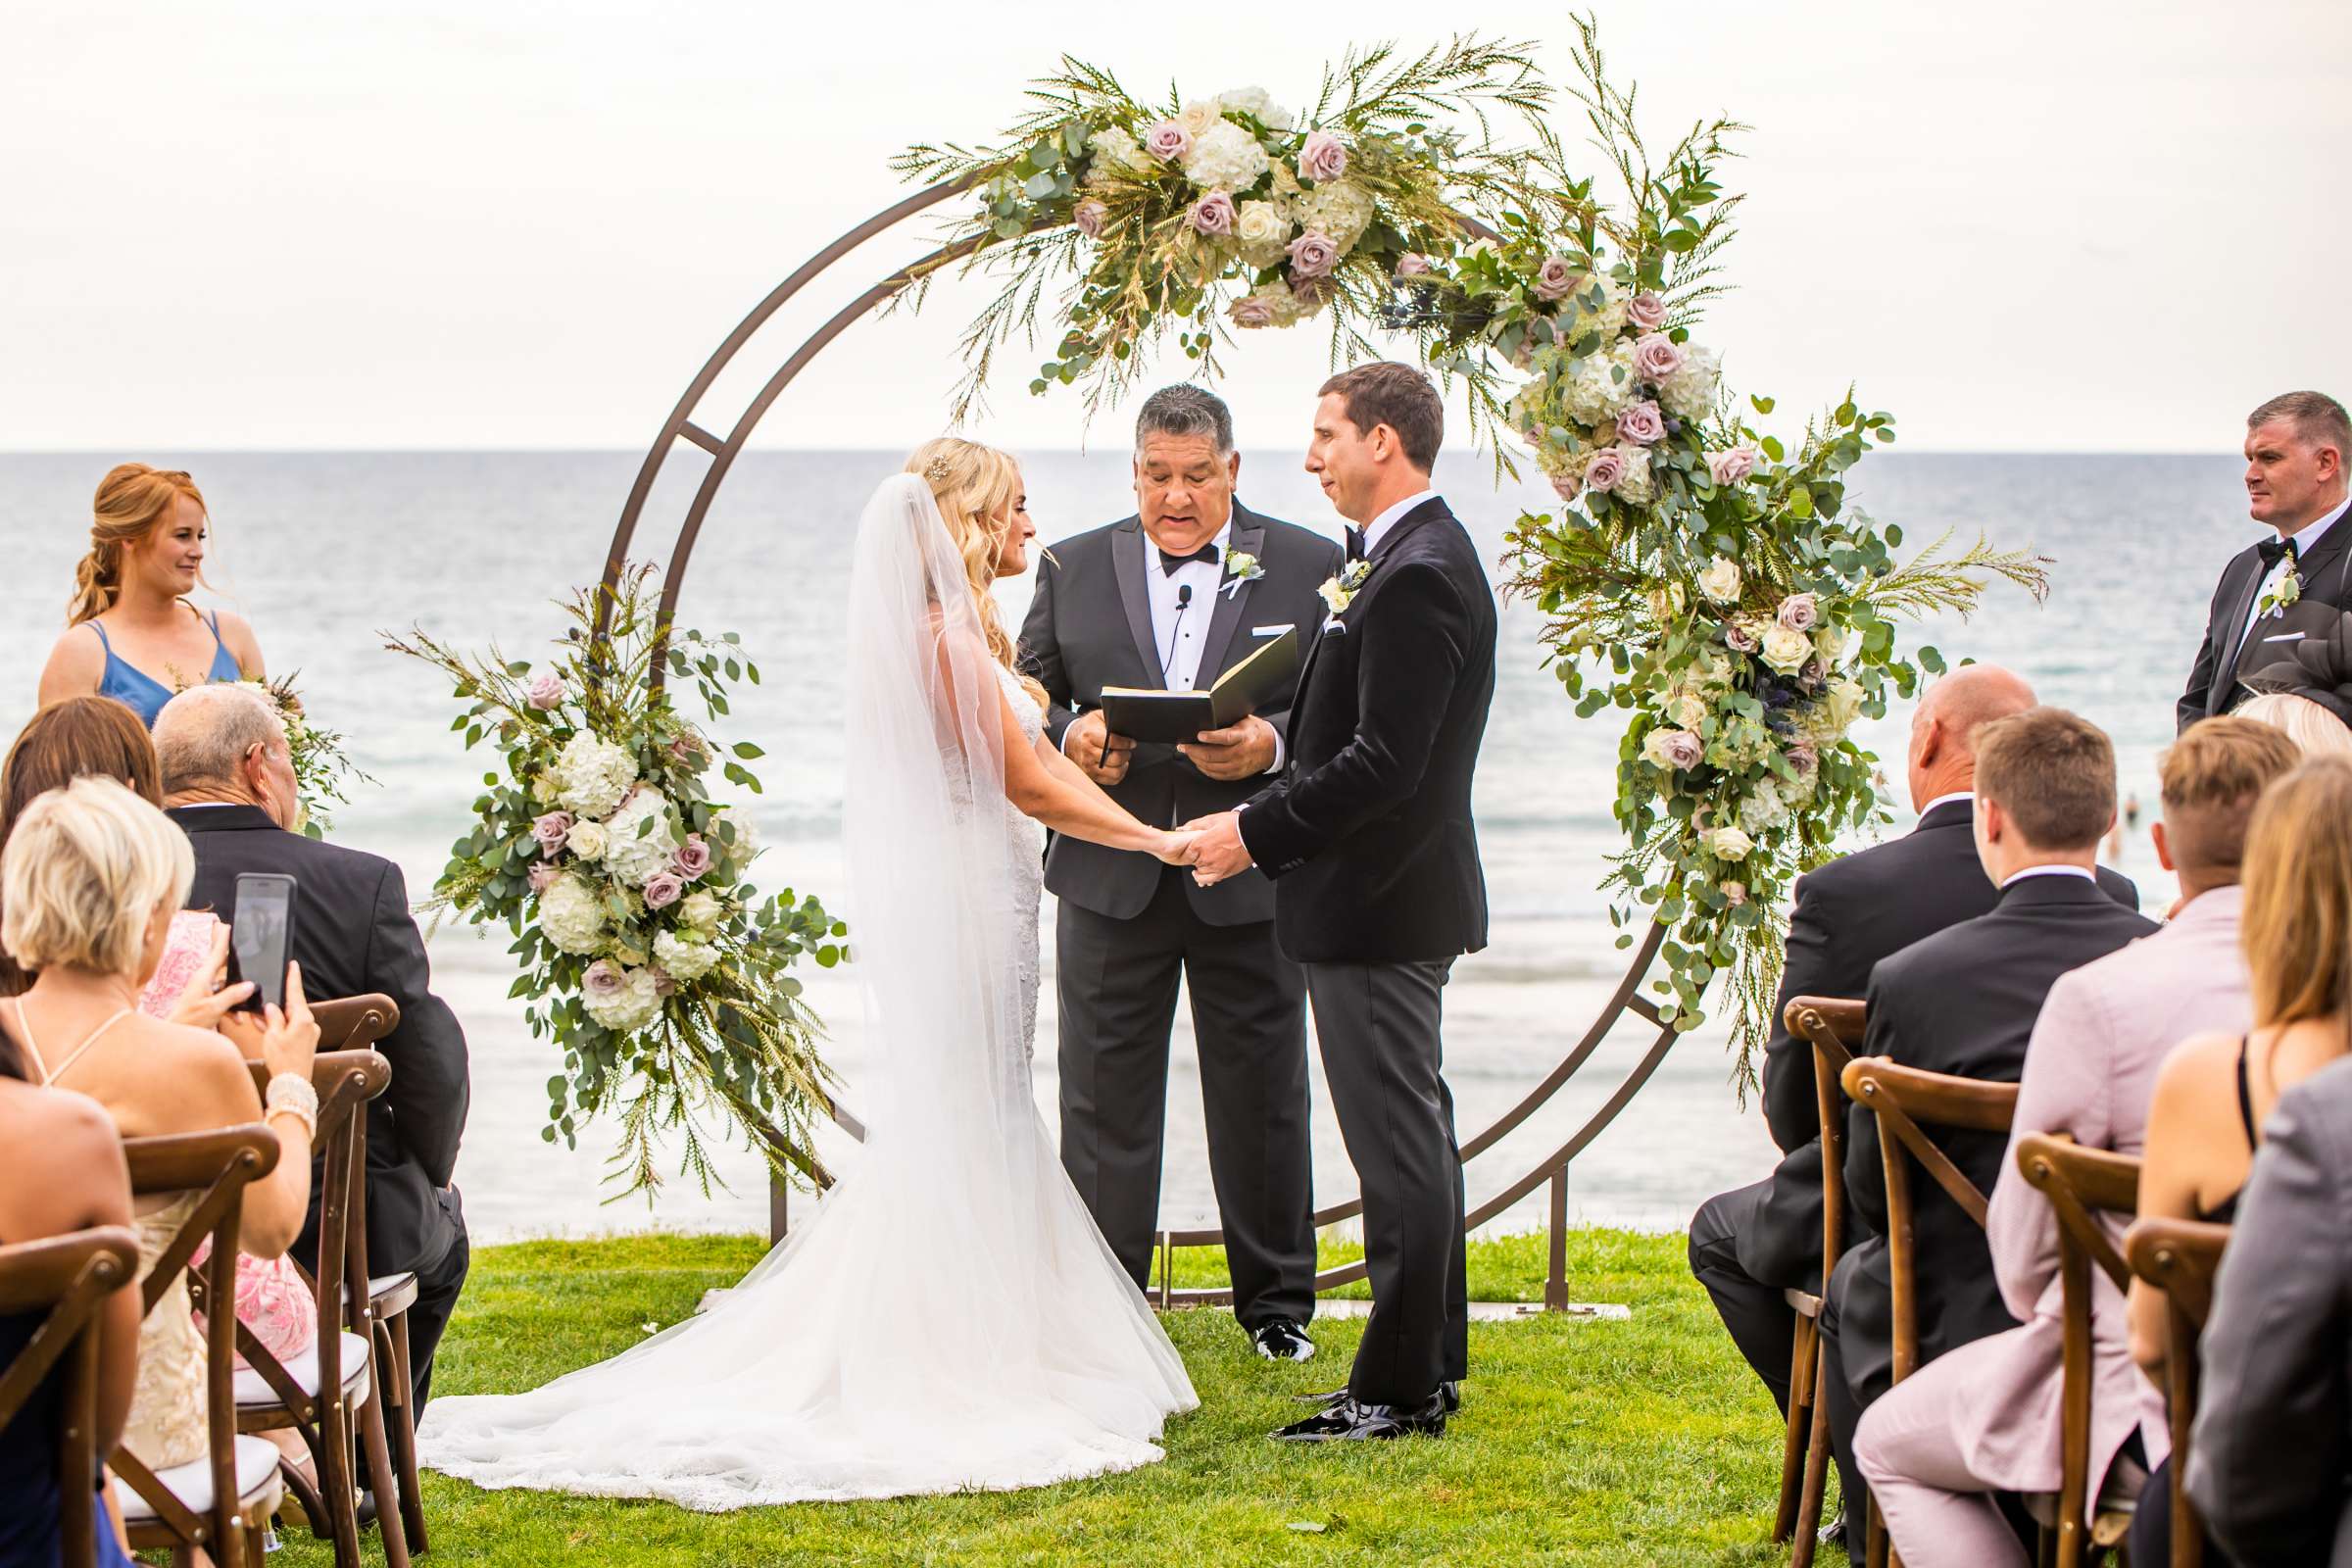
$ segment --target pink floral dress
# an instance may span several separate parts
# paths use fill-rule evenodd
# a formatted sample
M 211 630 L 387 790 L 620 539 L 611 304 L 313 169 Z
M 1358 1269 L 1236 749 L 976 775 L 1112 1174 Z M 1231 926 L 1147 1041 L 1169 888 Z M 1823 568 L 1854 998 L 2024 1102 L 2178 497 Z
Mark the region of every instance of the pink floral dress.
M 235 1315 L 275 1357 L 284 1362 L 312 1348 L 318 1339 L 317 1301 L 291 1256 L 263 1259 L 241 1254 L 237 1258 Z M 168 1017 L 209 957 L 220 919 L 209 912 L 183 911 L 173 916 L 162 960 L 139 1002 L 140 1011 L 159 1018 Z M 209 1253 L 209 1240 L 194 1254 L 199 1265 Z M 237 1356 L 237 1366 L 246 1367 L 244 1356 Z

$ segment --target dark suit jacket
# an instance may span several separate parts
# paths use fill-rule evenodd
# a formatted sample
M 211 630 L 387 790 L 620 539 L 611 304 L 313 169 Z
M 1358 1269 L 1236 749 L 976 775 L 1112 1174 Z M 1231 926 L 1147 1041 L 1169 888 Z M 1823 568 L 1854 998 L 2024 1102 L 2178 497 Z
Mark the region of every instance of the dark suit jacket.
M 1433 498 L 1406 514 L 1379 539 L 1352 600 L 1315 641 L 1292 713 L 1290 765 L 1284 779 L 1250 802 L 1241 816 L 1240 833 L 1258 865 L 1277 881 L 1276 933 L 1281 950 L 1298 961 L 1390 962 L 1447 959 L 1486 945 L 1489 914 L 1472 815 L 1472 777 L 1495 683 L 1496 613 L 1494 596 L 1473 543 L 1442 499 Z
M 1058 748 L 1072 720 L 1099 704 L 1104 686 L 1163 687 L 1152 621 L 1147 572 L 1157 567 L 1152 547 L 1136 515 L 1055 544 L 1041 562 L 1021 639 L 1021 663 L 1048 691 L 1048 738 Z M 1323 608 L 1316 588 L 1340 569 L 1343 554 L 1338 544 L 1306 529 L 1250 512 L 1236 502 L 1231 520 L 1230 549 L 1255 555 L 1264 575 L 1213 596 L 1200 667 L 1202 686 L 1263 645 L 1250 631 L 1260 625 L 1295 624 L 1302 653 L 1310 647 Z M 1140 820 L 1163 828 L 1232 808 L 1264 787 L 1263 779 L 1211 780 L 1170 745 L 1139 744 L 1129 773 L 1107 793 Z M 1056 897 L 1109 918 L 1128 919 L 1142 913 L 1159 883 L 1163 866 L 1152 857 L 1055 835 L 1048 852 L 1046 885 Z M 1271 920 L 1274 890 L 1255 870 L 1205 889 L 1183 879 L 1195 911 L 1208 924 L 1223 926 Z M 1286 688 L 1274 707 L 1258 715 L 1286 734 L 1294 692 Z
M 2257 547 L 2250 546 L 2231 559 L 2224 570 L 2210 606 L 2207 631 L 2177 710 L 2178 727 L 2183 730 L 2201 718 L 2230 710 L 2246 694 L 2236 678 L 2242 656 L 2251 656 L 2283 612 L 2274 610 L 2241 645 L 2240 636 L 2254 608 L 2263 571 Z M 2333 523 L 2298 564 L 2303 603 L 2352 611 L 2352 512 Z M 2352 723 L 2352 708 L 2306 692 Z
M 1999 894 L 1992 911 L 1926 938 L 1878 962 L 1866 992 L 1868 1022 L 1862 1053 L 1951 1076 L 2016 1083 L 2042 1001 L 2059 976 L 2159 929 L 2154 922 L 2124 906 L 2092 881 L 2068 874 L 2024 878 Z M 1924 1175 L 1913 1182 L 1921 1362 L 2016 1324 L 1999 1294 L 1984 1229 Z M 1841 1259 L 1833 1290 L 1839 1295 L 1840 1350 L 1850 1382 L 1863 1387 L 1889 1358 L 1890 1290 L 1884 1237 L 1887 1221 L 1877 1116 L 1856 1104 L 1849 1111 L 1845 1180 L 1858 1231 L 1869 1234 Z M 1990 1195 L 2007 1152 L 2007 1133 L 1928 1129 L 1929 1134 L 1981 1192 Z
M 1735 1240 L 1740 1266 L 1753 1279 L 1782 1288 L 1820 1289 L 1822 1244 L 1822 1167 L 1813 1057 L 1809 1043 L 1788 1034 L 1781 1013 L 1798 996 L 1861 998 L 1879 960 L 1943 929 L 1991 911 L 1997 891 L 1982 867 L 1973 840 L 1973 804 L 1961 799 L 1931 808 L 1910 833 L 1833 860 L 1800 878 L 1794 891 L 1783 979 L 1775 1008 L 1762 1076 L 1763 1107 L 1774 1141 L 1786 1153 L 1753 1224 Z M 2137 908 L 2137 890 L 2127 877 L 2101 866 L 2099 884 L 2121 906 Z
M 2352 1064 L 2339 1061 L 2280 1095 L 2238 1206 L 2201 1348 L 2203 1377 L 2185 1482 L 2213 1537 L 2236 1564 L 2352 1564 Z
M 301 965 L 306 994 L 317 1001 L 377 992 L 389 996 L 401 1008 L 400 1026 L 376 1047 L 393 1068 L 390 1086 L 369 1107 L 367 1150 L 369 1263 L 378 1274 L 431 1265 L 454 1240 L 454 1222 L 436 1195 L 451 1182 L 469 1101 L 467 1049 L 453 1011 L 431 992 L 428 961 L 398 866 L 388 859 L 282 830 L 258 807 L 202 805 L 171 811 L 195 846 L 196 874 L 187 905 L 233 922 L 235 877 L 245 872 L 290 874 L 297 882 L 292 957 Z M 316 1231 L 318 1192 L 314 1188 L 311 1227 Z

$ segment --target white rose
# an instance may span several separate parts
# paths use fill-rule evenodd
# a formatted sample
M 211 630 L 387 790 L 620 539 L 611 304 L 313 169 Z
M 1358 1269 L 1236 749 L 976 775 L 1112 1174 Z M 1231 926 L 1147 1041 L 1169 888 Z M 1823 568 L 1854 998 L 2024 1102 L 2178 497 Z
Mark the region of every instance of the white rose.
M 635 888 L 668 865 L 676 846 L 669 835 L 669 805 L 660 791 L 642 787 L 606 823 L 608 839 L 602 859 L 610 875 Z
M 608 847 L 608 831 L 602 824 L 592 821 L 582 821 L 573 823 L 564 840 L 564 847 L 581 859 L 593 861 L 602 858 Z
M 1697 585 L 1702 594 L 1711 601 L 1720 604 L 1736 603 L 1740 598 L 1742 580 L 1739 566 L 1730 559 L 1717 556 L 1698 576 Z
M 635 759 L 623 748 L 610 744 L 590 732 L 580 732 L 564 745 L 556 761 L 557 802 L 579 818 L 602 818 L 617 807 L 639 775 Z
M 1720 860 L 1743 860 L 1753 849 L 1753 842 L 1747 833 L 1735 826 L 1723 826 L 1712 829 L 1701 835 L 1702 847 Z
M 1221 103 L 1214 99 L 1187 104 L 1175 119 L 1196 143 L 1213 127 L 1223 122 Z
M 1326 579 L 1316 590 L 1334 615 L 1345 610 L 1349 597 L 1348 593 L 1336 579 Z
M 1815 647 L 1825 665 L 1833 667 L 1841 660 L 1845 648 L 1846 634 L 1842 629 L 1825 622 L 1814 634 Z
M 1684 691 L 1670 697 L 1667 707 L 1668 715 L 1683 729 L 1696 731 L 1702 727 L 1711 710 L 1709 704 L 1695 692 Z
M 1685 421 L 1694 421 L 1704 418 L 1713 409 L 1716 401 L 1720 374 L 1720 362 L 1714 351 L 1700 346 L 1686 344 L 1684 365 L 1657 386 L 1659 400 L 1668 413 Z
M 562 952 L 578 956 L 594 955 L 603 946 L 605 914 L 600 896 L 590 884 L 577 876 L 565 875 L 557 880 L 538 896 L 538 921 L 542 934 Z
M 1841 677 L 1831 682 L 1824 696 L 1823 706 L 1831 722 L 1839 735 L 1849 728 L 1860 714 L 1866 695 L 1862 686 L 1851 678 Z
M 714 931 L 723 913 L 723 907 L 717 898 L 709 892 L 699 890 L 688 895 L 678 906 L 680 918 L 690 927 L 707 935 Z
M 1293 224 L 1276 204 L 1265 201 L 1249 201 L 1239 204 L 1234 233 L 1245 265 L 1260 270 L 1278 266 L 1286 259 L 1288 242 L 1293 232 Z
M 1272 162 L 1258 141 L 1240 125 L 1217 118 L 1212 125 L 1197 135 L 1183 165 L 1186 177 L 1200 189 L 1239 192 L 1254 184 L 1267 171 Z
M 655 936 L 653 951 L 655 960 L 662 970 L 679 982 L 692 982 L 708 972 L 717 960 L 717 950 L 707 942 L 687 939 L 667 930 Z
M 1804 633 L 1776 623 L 1766 630 L 1761 640 L 1761 656 L 1766 663 L 1783 674 L 1795 675 L 1814 655 L 1813 640 Z
M 1710 698 L 1729 688 L 1736 668 L 1730 655 L 1724 649 L 1711 645 L 1701 645 L 1694 656 L 1687 677 L 1701 696 Z
M 593 1021 L 613 1032 L 627 1034 L 647 1027 L 660 1015 L 661 1005 L 657 977 L 650 968 L 635 968 L 622 970 L 621 986 L 608 995 L 583 992 L 583 1008 Z

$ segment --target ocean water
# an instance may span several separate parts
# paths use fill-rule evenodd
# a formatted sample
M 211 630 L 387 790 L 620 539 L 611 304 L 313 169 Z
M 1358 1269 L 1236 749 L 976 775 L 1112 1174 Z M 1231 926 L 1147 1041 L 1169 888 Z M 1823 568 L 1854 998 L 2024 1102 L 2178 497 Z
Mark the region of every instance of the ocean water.
M 382 633 L 416 625 L 453 643 L 531 658 L 562 625 L 555 599 L 596 576 L 640 458 L 624 453 L 138 454 L 193 470 L 214 508 L 213 598 L 253 620 L 272 673 L 297 672 L 308 706 L 376 780 L 336 815 L 336 838 L 395 858 L 420 900 L 462 833 L 485 759 L 462 751 L 447 688 L 430 668 L 384 651 Z M 1855 500 L 1922 545 L 1945 531 L 2037 549 L 2055 561 L 2047 603 L 1996 585 L 1973 621 L 1921 628 L 1947 655 L 2008 664 L 2116 737 L 2124 791 L 2147 808 L 2110 856 L 2159 906 L 2173 891 L 2143 837 L 2155 801 L 2155 770 L 2221 563 L 2252 537 L 2232 457 L 1887 455 L 1856 470 Z M 1618 841 L 1610 811 L 1619 722 L 1578 719 L 1542 663 L 1533 612 L 1504 607 L 1500 681 L 1477 785 L 1478 821 L 1494 911 L 1492 947 L 1458 963 L 1447 997 L 1446 1061 L 1464 1140 L 1510 1106 L 1578 1041 L 1623 971 L 1596 885 Z M 844 602 L 851 537 L 864 495 L 899 460 L 889 453 L 752 452 L 731 472 L 705 526 L 684 586 L 681 619 L 708 631 L 739 631 L 766 675 L 715 733 L 762 745 L 763 884 L 839 895 Z M 722 1152 L 723 1192 L 673 1181 L 656 1200 L 608 1201 L 609 1128 L 590 1125 L 575 1152 L 541 1141 L 545 1078 L 561 1063 L 525 1027 L 504 943 L 447 924 L 430 943 L 437 987 L 465 1020 L 473 1056 L 474 1104 L 458 1175 L 477 1236 L 489 1239 L 646 1228 L 756 1230 L 765 1222 L 765 1187 L 757 1157 L 739 1147 Z M 1759 1114 L 1736 1096 L 1724 1033 L 1711 1025 L 1679 1040 L 1655 1077 L 1571 1169 L 1571 1213 L 1590 1220 L 1679 1228 L 1705 1196 L 1765 1174 L 1774 1154 Z M 0 455 L 0 528 L 14 564 L 0 582 L 0 722 L 10 734 L 31 710 L 39 664 L 58 632 L 104 455 Z M 1623 1024 L 1547 1109 L 1471 1166 L 1473 1204 L 1522 1175 L 1608 1098 L 1646 1044 L 1646 1031 Z M 1032 513 L 1047 543 L 1133 511 L 1125 456 L 1116 448 L 1026 458 Z M 1180 1008 L 1171 1078 L 1162 1217 L 1176 1227 L 1213 1222 L 1191 1023 Z M 1292 453 L 1248 454 L 1241 492 L 1252 507 L 1337 536 L 1340 523 Z M 1481 459 L 1446 461 L 1439 478 L 1492 562 L 1527 489 L 1494 485 Z M 806 976 L 856 1105 L 863 1047 L 857 979 L 850 968 Z M 705 458 L 681 445 L 631 553 L 664 561 Z M 1318 1072 L 1315 1174 L 1319 1201 L 1354 1190 Z M 1903 712 L 1864 729 L 1899 781 Z M 1054 1116 L 1053 1007 L 1037 1054 L 1039 1103 Z M 1523 1229 L 1541 1222 L 1541 1192 L 1495 1223 Z M 1002 587 L 1016 625 L 1029 583 Z M 828 1152 L 846 1164 L 856 1152 L 835 1136 Z

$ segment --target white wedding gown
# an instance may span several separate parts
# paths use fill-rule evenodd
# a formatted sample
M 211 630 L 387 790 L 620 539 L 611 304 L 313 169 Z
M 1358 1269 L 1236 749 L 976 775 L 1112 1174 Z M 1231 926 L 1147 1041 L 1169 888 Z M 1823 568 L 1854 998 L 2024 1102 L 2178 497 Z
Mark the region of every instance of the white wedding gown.
M 987 656 L 956 556 L 925 485 L 904 474 L 884 483 L 862 518 L 853 584 L 849 655 L 851 732 L 845 809 L 854 956 L 863 986 L 878 1101 L 865 1147 L 811 1215 L 709 1311 L 527 1395 L 435 1398 L 417 1436 L 423 1464 L 482 1486 L 666 1499 L 699 1510 L 1044 1485 L 1153 1463 L 1164 1417 L 1198 1404 L 1180 1358 L 1065 1177 L 1032 1096 L 1028 1059 L 1037 1012 L 1043 829 L 1012 808 L 1003 791 L 1004 705 L 1034 745 L 1043 715 L 1017 682 Z

